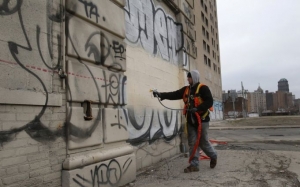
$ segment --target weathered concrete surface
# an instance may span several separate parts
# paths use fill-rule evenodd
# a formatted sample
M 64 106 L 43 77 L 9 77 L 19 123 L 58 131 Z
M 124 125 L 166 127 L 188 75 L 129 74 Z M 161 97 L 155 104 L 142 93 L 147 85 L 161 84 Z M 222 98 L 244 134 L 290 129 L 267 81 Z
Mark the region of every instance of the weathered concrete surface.
M 229 186 L 267 186 L 277 187 L 282 186 L 292 186 L 296 187 L 300 186 L 299 180 L 300 172 L 300 156 L 299 152 L 292 152 L 288 151 L 284 152 L 255 150 L 218 150 L 219 159 L 218 160 L 218 164 L 215 169 L 209 168 L 209 160 L 200 160 L 200 171 L 186 174 L 182 172 L 187 165 L 187 158 L 180 156 L 172 160 L 162 162 L 158 165 L 154 166 L 143 172 L 138 176 L 134 185 L 136 186 L 151 187 L 163 187 L 170 186 L 174 187 L 207 186 L 214 186 L 218 187 Z
M 215 122 L 211 122 L 211 126 L 209 134 L 211 139 L 227 141 L 226 145 L 219 144 L 219 145 L 214 144 L 218 154 L 218 163 L 215 169 L 209 168 L 209 160 L 200 160 L 200 171 L 187 174 L 183 172 L 184 168 L 188 166 L 188 159 L 181 155 L 173 159 L 165 160 L 142 171 L 140 170 L 136 180 L 131 186 L 156 187 L 178 186 L 182 187 L 199 186 L 208 186 L 221 187 L 225 186 L 276 187 L 286 186 L 295 187 L 300 187 L 300 154 L 299 139 L 297 135 L 299 131 L 298 127 L 291 128 L 296 118 L 291 120 L 278 118 L 273 118 L 282 125 L 276 125 L 274 121 L 263 119 L 257 119 L 252 121 L 259 125 L 254 126 L 250 129 L 245 127 L 245 123 L 240 123 L 240 125 L 231 125 L 223 121 Z M 228 128 L 226 130 L 218 130 L 218 127 Z M 281 123 L 281 121 L 291 121 L 288 123 Z M 251 118 L 246 124 L 251 124 Z M 281 136 L 269 136 L 271 135 L 283 135 Z M 263 124 L 265 128 L 260 128 Z M 258 123 L 258 121 L 263 122 L 265 123 Z

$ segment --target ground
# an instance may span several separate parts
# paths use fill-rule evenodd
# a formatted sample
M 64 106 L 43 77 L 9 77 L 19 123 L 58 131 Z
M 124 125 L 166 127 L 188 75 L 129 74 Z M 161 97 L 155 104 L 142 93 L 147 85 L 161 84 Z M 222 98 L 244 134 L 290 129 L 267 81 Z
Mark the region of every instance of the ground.
M 231 126 L 235 127 L 236 126 L 279 126 L 283 125 L 287 126 L 300 125 L 300 116 L 265 116 L 265 117 L 245 118 L 237 118 L 236 120 L 232 119 L 224 120 L 215 122 L 211 122 L 213 123 L 221 125 Z
M 213 170 L 209 166 L 209 160 L 200 160 L 200 171 L 186 174 L 182 171 L 188 164 L 185 154 L 178 155 L 171 159 L 164 160 L 157 164 L 139 171 L 137 178 L 130 186 L 155 187 L 185 187 L 196 186 L 221 187 L 225 186 L 266 187 L 300 187 L 300 116 L 289 116 L 279 117 L 270 117 L 252 118 L 212 122 L 209 134 L 211 138 L 225 142 L 227 144 L 213 143 L 218 154 L 218 164 Z

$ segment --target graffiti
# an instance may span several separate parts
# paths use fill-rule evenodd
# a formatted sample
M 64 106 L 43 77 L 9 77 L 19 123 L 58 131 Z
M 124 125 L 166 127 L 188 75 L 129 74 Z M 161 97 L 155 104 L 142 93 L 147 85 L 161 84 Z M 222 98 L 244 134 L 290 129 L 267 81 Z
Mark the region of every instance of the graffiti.
M 36 28 L 33 39 L 28 37 L 28 30 L 26 30 L 21 9 L 23 1 L 18 0 L 11 6 L 9 0 L 4 0 L 0 6 L 1 20 L 7 15 L 16 14 L 20 25 L 20 29 L 24 37 L 24 42 L 8 41 L 8 48 L 12 57 L 14 60 L 13 65 L 18 66 L 24 71 L 34 78 L 41 88 L 40 92 L 44 93 L 45 97 L 44 104 L 34 118 L 21 127 L 0 131 L 0 143 L 10 142 L 19 132 L 24 131 L 32 138 L 40 142 L 50 141 L 54 141 L 59 137 L 65 137 L 66 129 L 69 137 L 73 137 L 76 139 L 83 140 L 90 137 L 103 119 L 103 115 L 100 109 L 92 115 L 92 104 L 98 108 L 107 108 L 108 104 L 116 108 L 127 103 L 126 98 L 126 85 L 127 77 L 121 74 L 120 71 L 124 71 L 124 65 L 120 61 L 126 61 L 126 46 L 120 41 L 111 36 L 105 31 L 99 30 L 97 31 L 93 30 L 82 38 L 77 38 L 71 33 L 70 24 L 77 25 L 71 21 L 78 17 L 66 12 L 65 16 L 64 6 L 59 5 L 57 9 L 53 12 L 48 1 L 46 6 L 47 14 L 47 22 L 46 27 L 47 33 L 45 43 L 40 42 L 43 36 L 44 28 L 37 24 L 33 27 Z M 76 56 L 78 62 L 81 66 L 79 71 L 74 72 L 69 69 L 65 72 L 68 76 L 66 83 L 68 98 L 70 102 L 64 127 L 56 130 L 50 130 L 42 119 L 48 106 L 50 89 L 47 87 L 42 73 L 58 73 L 62 71 L 62 54 L 59 47 L 55 52 L 58 60 L 54 60 L 53 39 L 57 40 L 56 45 L 61 46 L 61 36 L 53 34 L 52 27 L 52 22 L 56 22 L 66 24 L 66 37 L 68 48 L 73 50 L 72 57 Z M 139 2 L 138 5 L 144 7 L 140 10 L 146 11 L 145 5 L 150 5 L 150 12 L 138 13 L 132 5 L 133 1 L 127 1 L 127 11 L 128 16 L 134 13 L 139 16 L 144 15 L 152 15 L 153 19 L 146 19 L 138 21 L 140 27 L 138 37 L 141 43 L 146 46 L 145 41 L 153 39 L 153 53 L 160 53 L 164 59 L 173 60 L 177 58 L 183 39 L 180 31 L 181 25 L 177 23 L 159 7 L 154 8 L 153 1 Z M 130 111 L 124 110 L 122 115 L 118 111 L 118 121 L 111 123 L 111 127 L 116 127 L 119 129 L 124 129 L 130 133 L 129 142 L 135 144 L 145 141 L 152 142 L 159 138 L 163 138 L 167 140 L 174 138 L 178 133 L 180 117 L 178 113 L 163 111 L 165 112 L 153 110 L 149 111 L 145 109 L 143 117 L 143 123 L 140 123 L 138 118 L 139 114 L 132 108 Z M 84 103 L 88 98 L 80 98 L 76 93 L 84 91 L 83 87 L 88 87 L 91 91 L 93 95 L 92 99 L 88 99 L 88 105 L 86 109 L 82 114 L 82 119 L 91 120 L 89 127 L 80 127 L 75 124 L 71 123 L 72 114 L 73 101 Z M 40 59 L 31 64 L 24 60 L 20 54 L 25 53 L 37 55 Z M 79 0 L 86 9 L 90 11 L 89 16 L 94 16 L 98 15 L 97 8 L 82 0 Z M 87 65 L 88 58 L 98 65 L 107 66 L 107 71 L 94 66 Z M 76 43 L 77 39 L 85 42 L 80 46 Z M 145 22 L 150 22 L 151 29 L 145 26 Z M 125 123 L 119 122 L 122 116 L 126 119 Z M 33 50 L 32 44 L 35 44 L 37 50 Z M 71 79 L 75 85 L 71 85 Z M 5 59 L 0 61 L 7 62 Z
M 113 41 L 113 47 L 112 47 L 116 55 L 117 56 L 113 56 L 116 58 L 120 58 L 120 60 L 126 59 L 122 56 L 125 50 L 124 46 L 117 41 Z
M 178 111 L 157 111 L 153 109 L 144 109 L 142 113 L 140 113 L 133 109 L 129 107 L 128 110 L 128 117 L 129 121 L 128 124 L 129 138 L 128 142 L 134 145 L 140 144 L 147 141 L 151 144 L 158 139 L 163 138 L 167 141 L 173 139 L 179 132 L 180 126 L 180 120 L 181 116 Z
M 111 71 L 117 72 L 126 70 L 125 69 L 126 51 L 125 47 L 122 43 L 121 39 L 117 40 L 114 36 L 107 32 L 98 28 L 96 28 L 86 22 L 81 20 L 76 17 L 68 17 L 67 22 L 68 27 L 76 28 L 80 25 L 82 28 L 79 33 L 78 30 L 70 29 L 67 28 L 68 37 L 70 45 L 70 48 L 68 48 L 68 53 L 75 56 L 81 60 L 91 60 L 96 63 L 94 64 L 106 66 Z M 81 45 L 78 41 L 84 41 L 85 45 Z
M 122 120 L 122 116 L 120 116 L 120 112 L 118 109 L 118 113 L 119 114 L 115 115 L 115 119 L 116 117 L 118 119 L 118 123 L 113 123 L 112 122 L 111 127 L 116 126 L 118 126 L 119 129 L 121 129 L 121 127 L 125 129 L 127 132 L 127 127 L 126 126 L 121 124 L 120 121 L 121 118 Z
M 8 15 L 16 13 L 18 16 L 22 31 L 24 36 L 26 45 L 17 43 L 12 41 L 8 41 L 8 47 L 13 58 L 18 65 L 32 76 L 40 83 L 45 94 L 45 103 L 41 110 L 35 117 L 35 118 L 28 123 L 21 127 L 12 129 L 7 131 L 0 131 L 0 143 L 5 142 L 11 141 L 14 135 L 22 131 L 24 131 L 32 138 L 38 141 L 48 140 L 53 142 L 58 136 L 62 136 L 63 132 L 63 128 L 53 132 L 46 127 L 41 120 L 41 119 L 44 114 L 48 104 L 49 94 L 48 90 L 45 85 L 41 78 L 30 68 L 31 66 L 26 65 L 19 57 L 20 51 L 26 51 L 29 53 L 33 52 L 32 43 L 28 36 L 28 32 L 25 28 L 23 20 L 23 16 L 21 10 L 21 6 L 23 2 L 22 0 L 14 1 L 14 3 L 8 0 L 4 0 L 0 8 L 0 15 Z M 41 52 L 41 48 L 39 43 L 40 39 L 40 29 L 37 24 L 36 36 L 37 44 L 39 53 L 41 60 L 48 69 L 54 70 L 58 70 L 60 66 L 60 57 L 55 67 L 50 67 L 45 61 Z M 48 40 L 48 49 L 51 55 L 52 48 L 50 48 L 49 39 Z M 15 3 L 16 4 L 12 8 L 8 5 Z M 58 41 L 60 41 L 60 35 L 57 36 Z M 47 23 L 48 31 L 50 26 Z M 50 17 L 56 17 L 51 15 L 47 15 Z M 54 58 L 50 55 L 52 60 Z
M 223 107 L 222 102 L 216 101 L 214 101 L 213 105 L 213 109 L 214 109 L 210 114 L 211 119 L 216 120 L 214 119 L 218 120 L 222 120 L 223 118 Z
M 193 24 L 185 17 L 184 18 L 183 17 L 186 28 L 186 32 L 189 37 L 193 40 L 195 41 L 196 37 L 195 38 L 195 33 Z
M 0 15 L 8 15 L 16 13 L 20 8 L 22 3 L 23 3 L 23 0 L 19 0 L 15 1 L 11 0 L 3 0 L 1 5 L 0 6 Z M 10 6 L 13 5 L 12 7 Z
M 183 3 L 184 11 L 184 12 L 187 16 L 188 17 L 191 19 L 192 17 L 192 12 L 190 8 L 187 4 Z
M 183 45 L 182 24 L 175 22 L 173 18 L 165 13 L 163 9 L 159 6 L 155 7 L 152 0 L 146 1 L 131 0 L 127 0 L 125 8 L 125 20 L 126 38 L 129 42 L 133 44 L 140 44 L 147 52 L 155 55 L 159 54 L 164 60 L 173 62 L 178 63 L 178 52 L 182 49 Z
M 95 187 L 103 185 L 110 184 L 111 186 L 115 186 L 119 183 L 122 178 L 122 176 L 126 173 L 132 162 L 132 158 L 128 158 L 124 163 L 122 167 L 118 161 L 114 159 L 110 160 L 110 161 L 107 166 L 105 163 L 103 163 L 99 165 L 95 165 L 94 169 L 90 169 L 90 176 L 88 177 L 77 174 L 75 175 L 77 176 L 72 179 L 78 186 L 83 187 L 88 186 Z
M 98 24 L 98 17 L 100 17 L 100 15 L 98 13 L 98 9 L 96 5 L 92 2 L 88 2 L 83 0 L 77 0 L 80 2 L 84 4 L 85 8 L 86 15 L 87 17 L 92 18 L 92 14 L 93 15 L 96 17 L 96 21 Z M 88 9 L 89 6 L 89 11 Z

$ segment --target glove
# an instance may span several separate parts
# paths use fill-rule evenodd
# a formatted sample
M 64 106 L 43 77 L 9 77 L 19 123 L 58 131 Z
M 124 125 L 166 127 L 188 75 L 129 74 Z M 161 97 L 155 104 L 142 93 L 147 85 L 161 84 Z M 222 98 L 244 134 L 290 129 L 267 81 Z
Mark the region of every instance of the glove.
M 192 108 L 190 111 L 193 113 L 197 112 L 199 110 L 196 108 Z
M 161 95 L 158 91 L 154 90 L 153 92 L 153 96 L 156 97 L 160 98 L 161 96 Z

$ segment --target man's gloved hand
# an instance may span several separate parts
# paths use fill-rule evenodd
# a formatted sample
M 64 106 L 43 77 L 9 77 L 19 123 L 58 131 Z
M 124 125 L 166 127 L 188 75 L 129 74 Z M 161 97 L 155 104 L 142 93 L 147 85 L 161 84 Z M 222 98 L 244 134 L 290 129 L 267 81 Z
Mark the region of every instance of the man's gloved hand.
M 199 110 L 196 108 L 192 108 L 191 111 L 193 113 L 197 112 Z
M 153 90 L 153 96 L 156 97 L 160 98 L 161 96 L 161 95 L 157 90 Z

